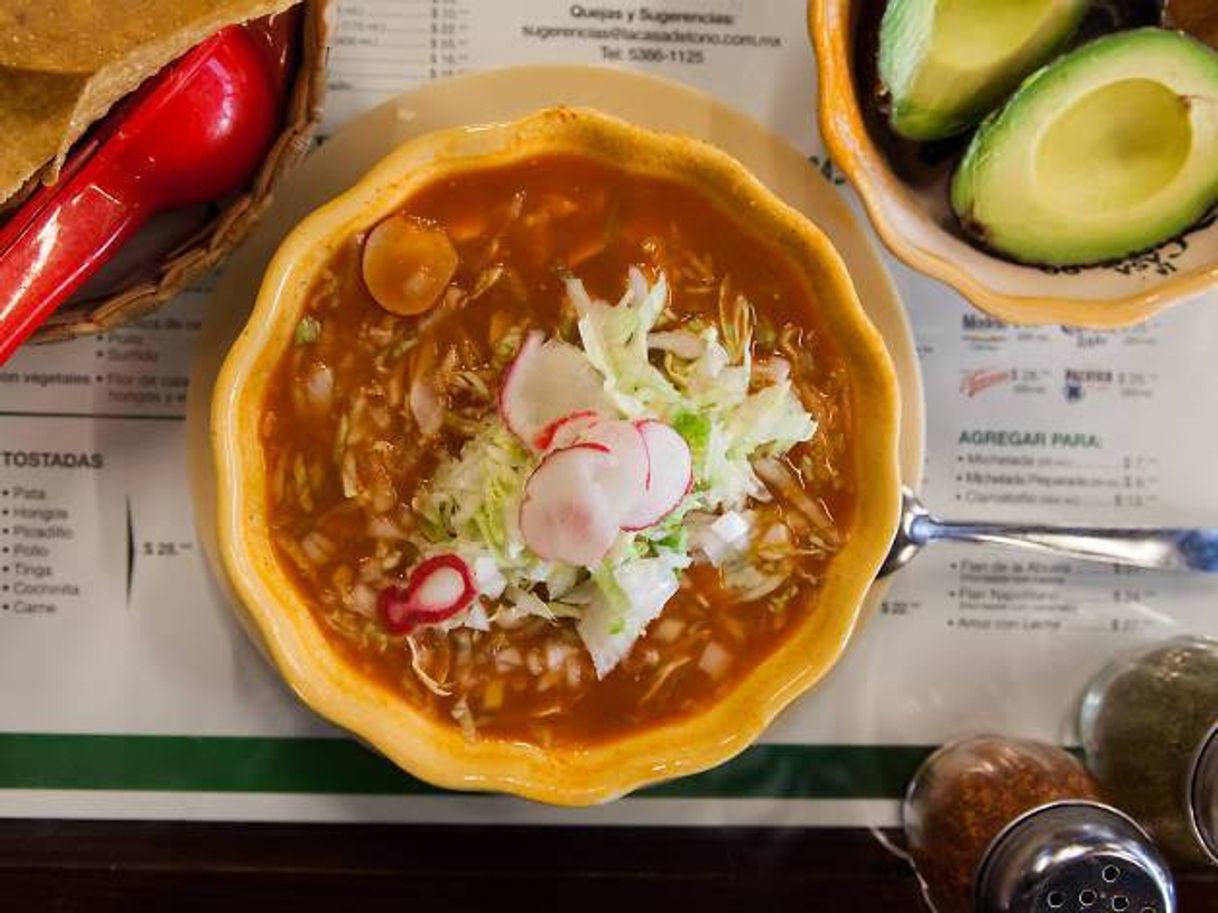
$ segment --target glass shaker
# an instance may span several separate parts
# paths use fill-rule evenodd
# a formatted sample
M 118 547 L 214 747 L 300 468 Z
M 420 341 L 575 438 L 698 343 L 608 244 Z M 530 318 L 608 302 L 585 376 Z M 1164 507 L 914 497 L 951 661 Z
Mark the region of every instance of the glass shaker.
M 1145 833 L 1129 817 L 1096 801 L 1095 783 L 1078 760 L 1060 748 L 1036 742 L 991 736 L 974 736 L 946 744 L 925 761 L 908 788 L 903 809 L 904 825 L 911 855 L 924 884 L 927 899 L 938 913 L 1050 913 L 1089 909 L 1135 913 L 1174 913 L 1174 889 L 1168 869 Z
M 1157 644 L 1109 665 L 1088 685 L 1081 705 L 1080 731 L 1087 762 L 1097 779 L 1104 797 L 1129 813 L 1150 831 L 1164 851 L 1184 864 L 1218 863 L 1218 641 L 1199 637 L 1184 637 Z

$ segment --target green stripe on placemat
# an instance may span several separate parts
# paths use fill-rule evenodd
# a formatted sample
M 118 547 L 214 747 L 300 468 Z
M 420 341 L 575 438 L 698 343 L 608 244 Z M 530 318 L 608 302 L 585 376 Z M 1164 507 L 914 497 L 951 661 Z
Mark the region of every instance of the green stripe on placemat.
M 324 738 L 204 737 L 0 733 L 0 789 L 123 790 L 429 795 L 445 792 L 404 774 L 390 762 L 351 740 Z M 757 745 L 717 769 L 647 789 L 639 796 L 674 798 L 755 798 L 892 799 L 900 797 L 915 769 L 932 748 L 920 746 L 843 746 Z

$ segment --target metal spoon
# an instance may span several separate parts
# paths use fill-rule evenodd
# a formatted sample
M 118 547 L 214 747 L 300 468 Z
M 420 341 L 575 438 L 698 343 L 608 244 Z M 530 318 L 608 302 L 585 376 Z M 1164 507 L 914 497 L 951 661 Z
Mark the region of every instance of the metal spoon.
M 926 544 L 935 541 L 967 542 L 1005 545 L 1059 556 L 1126 566 L 1178 571 L 1218 572 L 1218 528 L 1198 529 L 1106 528 L 994 523 L 944 522 L 931 515 L 912 490 L 904 487 L 901 519 L 894 541 L 877 576 L 884 577 L 907 565 Z

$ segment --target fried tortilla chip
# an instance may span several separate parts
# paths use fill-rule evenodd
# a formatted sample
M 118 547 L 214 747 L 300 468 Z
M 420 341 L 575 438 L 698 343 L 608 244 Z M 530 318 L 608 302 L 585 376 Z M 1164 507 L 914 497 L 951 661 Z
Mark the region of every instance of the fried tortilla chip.
M 0 67 L 0 203 L 17 190 L 27 178 L 57 155 L 63 137 L 69 132 L 72 113 L 87 81 L 87 77 L 65 74 L 32 73 Z
M 277 12 L 292 5 L 296 0 L 5 0 L 0 6 L 0 132 L 0 204 L 18 190 L 35 172 L 49 164 L 42 179 L 53 182 L 69 148 L 87 128 L 148 77 L 222 27 Z

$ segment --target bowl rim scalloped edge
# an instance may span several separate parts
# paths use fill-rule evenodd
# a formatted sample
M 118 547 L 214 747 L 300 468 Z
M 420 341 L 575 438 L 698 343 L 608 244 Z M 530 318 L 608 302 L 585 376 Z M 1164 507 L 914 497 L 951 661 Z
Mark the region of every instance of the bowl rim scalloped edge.
M 305 218 L 280 245 L 265 273 L 252 315 L 224 362 L 214 390 L 211 413 L 212 454 L 216 465 L 218 544 L 224 569 L 261 646 L 286 681 L 311 709 L 370 744 L 409 773 L 444 788 L 505 792 L 553 804 L 579 806 L 608 801 L 643 786 L 714 767 L 746 748 L 787 704 L 814 685 L 840 657 L 859 619 L 862 601 L 891 542 L 900 506 L 897 434 L 899 411 L 897 377 L 881 337 L 865 315 L 840 258 L 820 229 L 775 197 L 741 165 L 720 150 L 694 139 L 649 131 L 588 109 L 552 108 L 503 124 L 442 130 L 410 140 L 381 160 L 358 183 Z M 816 612 L 809 613 L 776 650 L 717 701 L 695 714 L 594 744 L 548 748 L 491 739 L 466 741 L 456 726 L 439 721 L 350 667 L 330 646 L 304 600 L 281 569 L 270 546 L 258 425 L 270 371 L 288 345 L 311 280 L 337 244 L 395 210 L 415 189 L 441 176 L 559 150 L 629 162 L 628 171 L 663 174 L 689 181 L 722 204 L 730 200 L 744 207 L 738 219 L 766 232 L 800 267 L 802 277 L 826 284 L 835 305 L 822 311 L 853 374 L 852 408 L 868 420 L 856 421 L 855 474 L 868 482 L 859 489 L 855 520 L 845 548 L 833 559 Z

